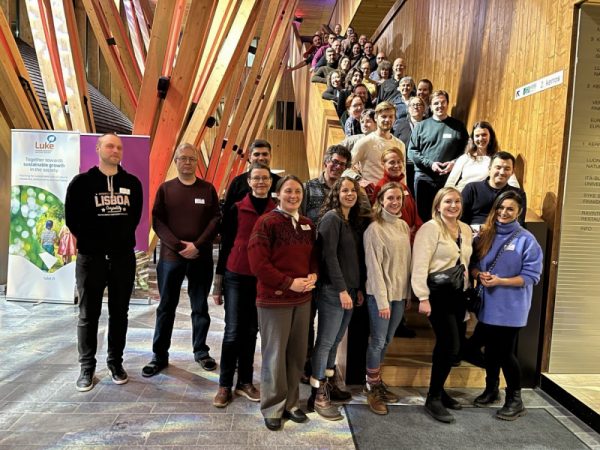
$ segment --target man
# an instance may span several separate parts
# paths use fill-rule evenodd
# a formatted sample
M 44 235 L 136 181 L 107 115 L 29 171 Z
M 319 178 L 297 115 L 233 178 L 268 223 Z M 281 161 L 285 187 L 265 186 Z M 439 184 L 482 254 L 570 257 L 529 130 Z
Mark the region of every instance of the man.
M 392 67 L 392 77 L 385 81 L 383 83 L 380 87 L 380 91 L 379 98 L 382 101 L 387 101 L 394 95 L 398 88 L 400 80 L 405 76 L 405 72 L 406 68 L 405 62 L 403 58 L 398 58 L 394 60 Z
M 333 29 L 336 36 L 336 37 L 341 40 L 345 37 L 341 34 L 342 28 L 341 24 L 337 23 L 338 24 L 335 24 Z
M 418 212 L 423 222 L 430 220 L 433 200 L 438 190 L 443 187 L 456 159 L 463 154 L 468 138 L 468 132 L 462 122 L 448 115 L 449 94 L 442 90 L 436 90 L 431 97 L 432 117 L 417 124 L 412 133 L 408 150 L 408 156 L 413 162 L 415 166 L 415 177 L 414 186 Z
M 416 95 L 422 99 L 425 104 L 424 118 L 428 118 L 431 117 L 431 110 L 429 104 L 430 96 L 433 91 L 433 85 L 431 81 L 427 79 L 422 79 L 418 81 Z
M 374 47 L 372 42 L 367 41 L 364 46 L 363 49 L 363 57 L 367 59 L 369 61 L 370 67 L 370 72 L 376 71 L 377 67 L 378 64 L 376 55 L 374 53 Z M 366 78 L 368 78 L 368 75 L 365 75 Z
M 227 211 L 238 201 L 242 200 L 250 190 L 247 180 L 247 174 L 243 173 L 233 179 L 227 191 L 223 207 L 223 211 Z M 263 164 L 270 168 L 271 156 L 271 145 L 267 140 L 257 139 L 250 145 L 249 152 L 249 164 L 256 162 Z M 269 193 L 274 196 L 276 185 L 280 178 L 280 176 L 271 172 L 272 182 Z
M 194 357 L 203 369 L 211 371 L 217 367 L 215 361 L 210 355 L 206 340 L 210 324 L 207 300 L 212 282 L 213 271 L 212 245 L 217 232 L 220 219 L 219 202 L 215 188 L 209 183 L 199 179 L 195 175 L 198 159 L 197 151 L 191 144 L 183 143 L 176 149 L 174 159 L 177 170 L 177 178 L 164 182 L 158 189 L 152 213 L 153 227 L 160 240 L 160 257 L 157 269 L 158 286 L 160 295 L 160 301 L 156 314 L 156 323 L 153 342 L 153 358 L 142 370 L 142 376 L 147 377 L 154 376 L 167 366 L 169 361 L 169 351 L 176 311 L 184 278 L 188 278 L 188 291 L 192 312 L 192 338 Z
M 342 49 L 344 53 L 348 56 L 351 56 L 351 50 L 353 45 L 358 42 L 358 37 L 351 28 L 349 28 L 347 34 L 347 38 L 342 41 Z
M 468 183 L 462 191 L 463 205 L 463 212 L 461 220 L 470 225 L 477 230 L 485 221 L 497 196 L 506 191 L 511 190 L 519 193 L 523 199 L 523 210 L 518 220 L 524 225 L 526 210 L 526 195 L 523 190 L 509 185 L 508 182 L 514 171 L 515 159 L 513 155 L 505 151 L 501 151 L 495 154 L 490 164 L 489 175 L 487 179 L 483 181 Z
M 318 221 L 320 209 L 324 201 L 327 194 L 333 185 L 348 167 L 351 160 L 351 155 L 348 149 L 342 145 L 332 145 L 326 150 L 323 161 L 324 170 L 318 178 L 311 179 L 305 183 L 305 194 L 302 201 L 302 205 L 301 209 L 304 215 L 308 217 L 316 224 Z
M 333 43 L 336 39 L 336 35 L 334 33 L 330 33 L 328 36 L 328 40 L 327 44 L 323 45 L 318 49 L 313 58 L 311 63 L 311 67 L 313 71 L 316 70 L 316 66 L 319 61 L 325 54 L 326 49 L 331 47 Z
M 376 58 L 377 68 L 370 73 L 369 78 L 373 81 L 377 82 L 380 81 L 380 75 L 378 70 L 380 65 L 383 61 L 387 61 L 386 56 L 384 52 L 378 52 L 376 56 Z
M 360 65 L 360 69 L 363 74 L 362 82 L 367 88 L 372 98 L 377 98 L 377 91 L 378 87 L 377 83 L 373 81 L 370 77 L 372 69 L 369 60 L 366 58 L 362 58 Z
M 76 176 L 68 186 L 65 204 L 65 223 L 77 240 L 76 280 L 79 299 L 79 316 L 77 333 L 79 360 L 81 371 L 75 387 L 79 391 L 84 392 L 93 389 L 96 359 L 98 327 L 104 290 L 108 285 L 108 332 L 107 365 L 114 384 L 127 384 L 128 376 L 123 367 L 123 353 L 126 341 L 129 303 L 134 284 L 136 261 L 134 252 L 135 242 L 135 231 L 141 217 L 143 201 L 142 185 L 136 177 L 126 172 L 120 165 L 123 154 L 122 140 L 114 134 L 106 134 L 97 139 L 96 148 L 100 163 L 86 172 Z
M 334 51 L 334 55 L 335 67 L 337 67 L 337 64 L 342 55 L 341 43 L 342 42 L 336 39 L 332 43 L 330 49 L 331 47 Z M 315 67 L 315 71 L 319 69 L 321 67 L 327 64 L 326 55 L 324 54 L 317 63 Z M 324 50 L 327 51 L 328 49 Z
M 335 57 L 335 52 L 333 48 L 328 48 L 325 53 L 326 65 L 318 68 L 314 73 L 311 79 L 311 82 L 316 83 L 320 83 L 327 84 L 327 80 L 330 73 L 337 68 L 337 61 Z
M 377 130 L 369 134 L 355 144 L 352 153 L 353 156 L 352 160 L 353 166 L 360 165 L 362 177 L 361 184 L 364 187 L 372 183 L 375 184 L 383 177 L 383 166 L 381 160 L 381 156 L 384 150 L 388 148 L 396 147 L 402 150 L 403 154 L 405 150 L 404 144 L 397 138 L 392 135 L 391 131 L 395 118 L 396 113 L 395 108 L 391 103 L 385 102 L 380 102 L 375 109 L 375 118 L 377 126 Z

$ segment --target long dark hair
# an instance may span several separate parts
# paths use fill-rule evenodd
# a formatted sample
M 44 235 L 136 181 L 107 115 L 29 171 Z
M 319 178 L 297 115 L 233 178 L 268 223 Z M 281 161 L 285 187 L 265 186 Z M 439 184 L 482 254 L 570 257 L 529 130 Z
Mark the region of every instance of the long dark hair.
M 488 145 L 486 149 L 487 155 L 491 157 L 499 151 L 499 147 L 494 129 L 490 123 L 486 121 L 479 121 L 474 124 L 468 142 L 465 152 L 467 154 L 474 159 L 477 157 L 477 148 L 474 142 L 474 131 L 478 128 L 485 129 L 489 131 L 490 137 Z
M 496 222 L 497 210 L 505 200 L 514 200 L 519 207 L 519 216 L 523 208 L 523 198 L 518 192 L 510 190 L 502 193 L 496 198 L 483 226 L 475 249 L 479 259 L 483 258 L 491 249 L 496 233 Z
M 357 200 L 353 207 L 350 210 L 348 216 L 348 222 L 353 225 L 356 224 L 360 214 L 360 207 L 359 203 L 360 193 L 360 187 L 359 182 L 348 176 L 341 176 L 334 184 L 325 198 L 325 200 L 320 210 L 319 219 L 327 212 L 330 210 L 334 210 L 344 219 L 339 198 L 343 181 L 348 181 L 352 183 L 356 191 Z

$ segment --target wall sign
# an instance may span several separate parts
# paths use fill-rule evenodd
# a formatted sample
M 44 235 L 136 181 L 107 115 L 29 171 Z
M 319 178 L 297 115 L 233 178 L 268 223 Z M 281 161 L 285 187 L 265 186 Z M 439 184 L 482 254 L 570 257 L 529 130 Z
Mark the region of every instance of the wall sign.
M 515 91 L 515 101 L 520 99 L 542 91 L 555 86 L 563 84 L 564 75 L 564 71 L 562 70 L 557 72 L 518 88 Z

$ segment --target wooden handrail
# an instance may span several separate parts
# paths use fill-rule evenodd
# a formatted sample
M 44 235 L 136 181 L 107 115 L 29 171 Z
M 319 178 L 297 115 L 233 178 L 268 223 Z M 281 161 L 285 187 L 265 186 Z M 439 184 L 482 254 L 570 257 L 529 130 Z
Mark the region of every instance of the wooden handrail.
M 307 66 L 292 72 L 292 78 L 297 109 L 301 114 L 306 145 L 306 152 L 310 178 L 318 177 L 322 169 L 322 160 L 326 147 L 341 142 L 345 137 L 336 111 L 332 102 L 322 99 L 322 94 L 326 88 L 325 84 L 310 83 L 310 73 Z M 292 27 L 290 43 L 289 64 L 293 66 L 302 60 L 302 53 L 306 50 L 295 27 Z

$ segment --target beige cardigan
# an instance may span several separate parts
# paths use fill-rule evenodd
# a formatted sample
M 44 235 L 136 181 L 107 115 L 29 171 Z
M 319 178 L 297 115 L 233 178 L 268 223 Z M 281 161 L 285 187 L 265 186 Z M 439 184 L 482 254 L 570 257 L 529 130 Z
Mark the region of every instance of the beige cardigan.
M 410 298 L 411 293 L 410 286 L 410 270 L 411 260 L 410 231 L 408 226 L 404 220 L 383 210 L 383 222 L 374 221 L 369 226 L 363 236 L 367 274 L 366 290 L 368 295 L 374 295 L 379 310 L 390 308 L 390 302 L 397 301 Z
M 416 234 L 413 247 L 412 274 L 411 282 L 415 295 L 422 301 L 429 298 L 430 293 L 427 283 L 427 277 L 429 273 L 445 270 L 455 266 L 459 255 L 462 263 L 468 268 L 472 252 L 472 231 L 468 225 L 459 221 L 462 240 L 460 253 L 457 244 L 452 238 L 444 235 L 440 227 L 433 219 L 423 225 Z M 465 289 L 469 280 L 465 277 Z

